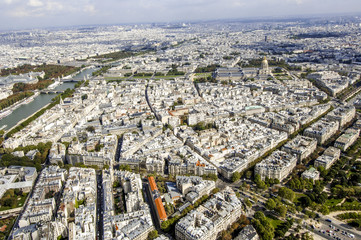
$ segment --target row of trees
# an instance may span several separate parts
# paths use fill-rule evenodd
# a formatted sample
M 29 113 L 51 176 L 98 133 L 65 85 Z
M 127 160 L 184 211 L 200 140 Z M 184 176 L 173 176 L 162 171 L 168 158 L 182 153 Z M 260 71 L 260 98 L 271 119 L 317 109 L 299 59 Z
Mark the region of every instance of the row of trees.
M 340 185 L 336 185 L 336 186 L 331 188 L 331 191 L 332 195 L 336 197 L 341 199 L 347 197 L 361 197 L 361 187 L 345 187 Z
M 76 72 L 80 70 L 80 68 L 70 66 L 54 65 L 50 64 L 48 65 L 46 64 L 34 66 L 29 64 L 25 64 L 14 68 L 2 69 L 0 73 L 0 76 L 7 76 L 11 74 L 14 75 L 22 74 L 32 72 L 45 72 L 45 73 L 44 77 L 39 79 L 40 80 L 51 79 L 69 75 Z
M 37 90 L 41 90 L 46 88 L 54 82 L 51 80 L 40 80 L 36 83 L 31 84 L 27 83 L 17 83 L 13 85 L 13 87 L 12 91 L 15 93 L 29 91 Z
M 167 75 L 185 75 L 185 72 L 179 71 L 177 69 L 178 66 L 174 64 L 171 65 L 171 70 L 168 71 Z
M 290 66 L 285 60 L 275 61 L 277 60 L 268 59 L 268 62 L 269 66 L 278 67 L 280 67 L 286 69 L 290 71 L 301 71 L 302 69 L 301 67 L 297 66 Z M 253 60 L 249 60 L 248 63 L 240 62 L 237 64 L 243 67 L 253 67 L 258 68 L 260 67 L 263 60 L 264 59 L 251 59 Z
M 17 102 L 18 102 L 26 98 L 30 97 L 35 94 L 32 92 L 23 92 L 19 93 L 15 93 L 8 97 L 4 99 L 0 100 L 0 111 L 6 108 L 11 106 Z
M 213 65 L 209 65 L 205 67 L 197 67 L 195 71 L 193 72 L 198 73 L 214 72 L 217 68 L 222 67 L 218 64 L 211 64 Z
M 344 211 L 357 210 L 357 211 L 361 210 L 361 203 L 355 199 L 348 199 L 348 200 L 340 205 L 335 205 L 330 207 L 330 211 Z
M 195 83 L 204 83 L 208 82 L 212 83 L 216 83 L 217 81 L 214 77 L 210 76 L 206 76 L 208 77 L 199 77 L 194 80 Z
M 338 218 L 342 220 L 347 220 L 348 223 L 352 226 L 357 227 L 355 228 L 360 228 L 361 226 L 361 213 L 353 212 L 348 212 L 346 213 L 345 213 L 337 215 L 337 219 Z
M 337 219 L 338 218 L 342 220 L 349 219 L 361 219 L 361 213 L 353 212 L 346 212 L 348 213 L 344 213 L 337 215 Z
M 111 53 L 99 55 L 93 57 L 91 58 L 100 59 L 109 59 L 104 61 L 103 62 L 115 61 L 121 59 L 128 58 L 134 56 L 142 55 L 148 53 L 152 52 L 150 51 L 133 51 L 126 50 L 122 51 L 119 51 Z
M 209 197 L 210 196 L 206 195 L 203 196 L 194 203 L 196 204 L 188 206 L 181 214 L 174 217 L 162 222 L 161 225 L 161 229 L 165 232 L 175 231 L 174 230 L 175 225 L 178 221 L 178 220 L 185 216 L 186 214 L 206 201 Z
M 109 64 L 108 66 L 104 66 L 100 69 L 96 71 L 95 71 L 91 74 L 94 76 L 98 76 L 102 75 L 108 71 L 111 67 Z
M 153 73 L 141 72 L 137 73 L 136 73 L 132 76 L 137 77 L 150 77 L 154 74 Z

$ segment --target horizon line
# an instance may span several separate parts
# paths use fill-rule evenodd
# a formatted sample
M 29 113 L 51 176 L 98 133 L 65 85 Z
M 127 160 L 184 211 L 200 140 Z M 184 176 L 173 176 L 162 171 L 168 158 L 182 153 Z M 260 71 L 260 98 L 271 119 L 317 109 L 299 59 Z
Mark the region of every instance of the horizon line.
M 30 27 L 24 27 L 4 29 L 0 29 L 0 32 L 5 32 L 28 31 L 40 30 L 65 29 L 69 28 L 90 27 L 113 26 L 130 25 L 138 25 L 165 24 L 177 24 L 184 23 L 195 24 L 211 22 L 236 21 L 242 22 L 243 21 L 250 21 L 259 22 L 273 20 L 271 21 L 282 20 L 299 20 L 314 19 L 328 17 L 357 17 L 359 14 L 361 17 L 361 12 L 346 12 L 342 13 L 333 13 L 311 14 L 290 15 L 276 16 L 262 16 L 231 18 L 206 19 L 192 20 L 184 20 L 162 21 L 147 22 L 143 21 L 136 22 L 116 23 L 84 24 L 80 24 L 57 26 L 49 26 L 29 28 Z

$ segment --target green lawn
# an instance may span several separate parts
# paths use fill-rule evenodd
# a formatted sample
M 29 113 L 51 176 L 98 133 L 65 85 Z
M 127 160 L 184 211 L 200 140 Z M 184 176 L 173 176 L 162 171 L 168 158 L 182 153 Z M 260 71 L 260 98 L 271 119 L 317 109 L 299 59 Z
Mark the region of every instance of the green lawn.
M 294 202 L 294 204 L 298 205 L 299 203 L 299 198 L 304 197 L 302 196 L 307 196 L 305 194 L 301 193 L 299 193 L 295 192 L 295 198 L 293 202 Z
M 124 80 L 130 77 L 104 77 L 105 80 L 110 80 L 108 81 L 117 80 Z
M 185 75 L 169 75 L 165 76 L 165 78 L 171 78 L 182 77 Z
M 149 79 L 152 77 L 150 76 L 134 76 L 131 78 L 138 79 Z
M 195 76 L 200 77 L 205 77 L 212 76 L 212 73 L 208 72 L 210 73 L 195 73 Z
M 184 75 L 170 75 L 166 76 L 158 76 L 154 77 L 154 80 L 161 80 L 159 79 L 171 80 L 178 77 L 184 77 Z
M 12 206 L 2 206 L 0 207 L 0 211 L 8 210 L 11 209 L 21 207 L 23 206 L 28 194 L 29 193 L 23 193 L 22 195 L 16 196 L 15 196 L 11 198 L 14 203 Z
M 274 228 L 276 229 L 278 226 L 279 225 L 283 223 L 284 222 L 272 216 L 266 216 L 267 220 L 271 223 Z

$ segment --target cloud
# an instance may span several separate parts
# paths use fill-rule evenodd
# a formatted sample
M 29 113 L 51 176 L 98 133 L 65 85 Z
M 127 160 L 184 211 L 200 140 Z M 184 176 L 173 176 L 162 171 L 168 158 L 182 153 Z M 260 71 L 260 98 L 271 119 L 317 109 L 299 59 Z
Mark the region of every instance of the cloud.
M 11 24 L 18 27 L 27 26 L 34 27 L 41 26 L 99 24 L 111 24 L 137 22 L 160 22 L 183 21 L 218 19 L 279 16 L 293 16 L 309 14 L 320 14 L 350 12 L 361 12 L 361 7 L 360 0 L 269 0 L 159 0 L 0 0 L 1 11 L 0 20 L 0 28 L 8 28 Z
M 234 0 L 233 2 L 232 0 L 232 5 L 236 7 L 241 7 L 246 5 L 246 3 L 242 0 Z
M 28 5 L 32 7 L 40 7 L 44 5 L 40 0 L 29 0 Z
M 295 3 L 298 5 L 300 5 L 304 3 L 304 0 L 286 0 L 288 1 L 286 2 Z
M 48 1 L 46 4 L 45 9 L 48 11 L 56 12 L 60 12 L 60 11 L 64 10 L 64 7 L 62 3 L 58 1 Z
M 9 5 L 15 2 L 15 0 L 4 0 L 5 4 L 8 4 Z
M 92 14 L 96 13 L 95 6 L 93 5 L 87 5 L 84 7 L 84 11 L 87 13 L 91 13 Z

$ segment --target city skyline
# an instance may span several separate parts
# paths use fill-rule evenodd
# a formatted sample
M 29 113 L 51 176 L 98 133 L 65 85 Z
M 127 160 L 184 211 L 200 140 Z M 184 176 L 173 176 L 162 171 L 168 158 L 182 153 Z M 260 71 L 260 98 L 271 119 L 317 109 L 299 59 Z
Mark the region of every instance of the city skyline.
M 225 19 L 273 18 L 284 17 L 335 15 L 361 12 L 361 6 L 357 0 L 337 1 L 327 1 L 319 0 L 315 1 L 307 0 L 271 0 L 273 1 L 259 0 L 249 2 L 241 0 L 231 0 L 221 1 L 217 0 L 207 1 L 203 0 L 191 1 L 156 0 L 148 1 L 141 0 L 131 1 L 129 0 L 100 2 L 96 0 L 65 1 L 53 0 L 1 0 L 2 6 L 2 13 L 0 19 L 0 30 L 13 30 L 34 28 L 61 27 L 84 25 L 107 24 L 149 23 L 160 22 L 174 22 L 203 21 Z
M 0 239 L 21 240 L 49 239 L 54 240 L 205 240 L 246 240 L 361 239 L 361 215 L 353 212 L 361 209 L 361 47 L 361 15 L 347 16 L 337 15 L 274 17 L 232 18 L 231 13 L 225 20 L 214 20 L 141 23 L 78 25 L 71 17 L 56 15 L 55 10 L 52 16 L 59 19 L 59 24 L 74 21 L 72 27 L 56 27 L 52 21 L 42 20 L 52 28 L 0 31 Z M 29 10 L 48 8 L 44 0 L 26 2 Z M 189 3 L 188 9 L 205 8 L 204 1 L 197 1 L 196 5 Z M 20 0 L 7 0 L 8 4 L 16 5 Z M 219 2 L 211 0 L 209 5 L 216 7 Z M 38 20 L 48 18 L 39 14 Z

